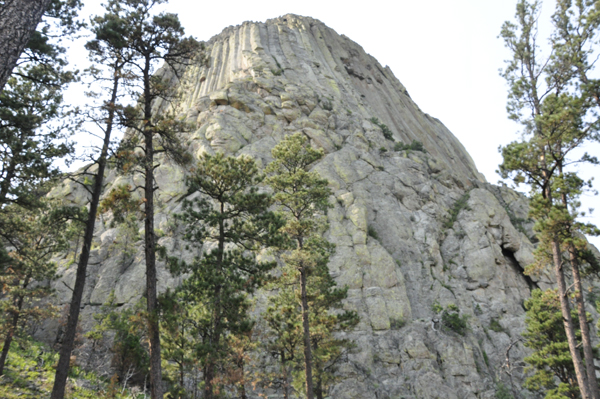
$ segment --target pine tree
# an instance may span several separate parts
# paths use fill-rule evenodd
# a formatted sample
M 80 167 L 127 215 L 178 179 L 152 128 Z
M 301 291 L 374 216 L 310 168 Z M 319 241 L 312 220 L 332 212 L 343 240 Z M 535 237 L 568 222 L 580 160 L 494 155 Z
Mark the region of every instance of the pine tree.
M 508 108 L 510 117 L 524 125 L 524 139 L 502 148 L 503 162 L 499 169 L 503 178 L 512 177 L 515 182 L 529 184 L 532 192 L 531 215 L 536 221 L 535 230 L 541 243 L 536 250 L 536 267 L 553 264 L 558 288 L 565 330 L 579 386 L 583 397 L 597 399 L 600 395 L 593 365 L 593 356 L 587 323 L 580 272 L 580 262 L 586 245 L 577 237 L 579 233 L 594 232 L 596 228 L 575 221 L 580 214 L 578 196 L 591 183 L 582 181 L 575 173 L 568 170 L 568 166 L 574 163 L 597 163 L 596 159 L 586 154 L 577 158 L 575 151 L 591 140 L 597 140 L 598 130 L 597 108 L 600 103 L 594 102 L 594 90 L 588 90 L 589 86 L 582 81 L 581 66 L 588 73 L 592 65 L 586 65 L 581 58 L 565 56 L 572 48 L 592 43 L 597 31 L 600 15 L 596 12 L 597 2 L 578 2 L 575 8 L 586 13 L 585 20 L 591 24 L 592 30 L 576 29 L 567 34 L 564 28 L 572 22 L 571 1 L 559 1 L 553 19 L 555 27 L 551 42 L 553 53 L 546 61 L 540 61 L 536 41 L 536 22 L 539 15 L 539 2 L 520 1 L 517 5 L 517 25 L 508 22 L 504 24 L 501 35 L 514 56 L 503 73 L 510 85 Z M 581 322 L 585 362 L 585 369 L 578 350 L 574 324 L 571 314 L 564 268 L 565 263 L 571 268 L 575 289 L 574 293 Z M 568 254 L 567 260 L 562 256 Z
M 38 306 L 35 301 L 46 296 L 51 292 L 47 283 L 56 277 L 56 265 L 50 259 L 56 253 L 67 248 L 70 230 L 67 220 L 82 217 L 80 209 L 55 207 L 47 201 L 40 201 L 37 207 L 28 209 L 14 204 L 0 214 L 0 239 L 8 250 L 8 256 L 3 258 L 0 264 L 0 283 L 3 288 L 3 295 L 0 301 L 0 313 L 3 318 L 3 334 L 4 340 L 0 360 L 0 375 L 2 375 L 11 343 L 21 323 L 30 319 L 47 317 L 52 314 L 53 306 Z M 74 220 L 73 228 L 78 224 Z
M 31 66 L 20 69 L 31 77 L 36 76 L 36 80 L 28 79 L 18 76 L 11 76 L 5 89 L 0 95 L 0 207 L 13 202 L 25 206 L 32 205 L 40 196 L 36 191 L 42 184 L 58 176 L 59 170 L 52 163 L 68 155 L 72 152 L 72 145 L 67 141 L 74 126 L 69 122 L 50 124 L 60 119 L 68 119 L 69 113 L 62 105 L 62 92 L 60 87 L 49 85 L 41 81 L 48 78 L 48 71 L 44 68 Z
M 132 55 L 127 64 L 135 74 L 134 79 L 141 88 L 138 106 L 126 109 L 123 116 L 125 126 L 131 130 L 128 137 L 122 144 L 121 156 L 129 160 L 135 160 L 134 148 L 142 149 L 143 155 L 138 161 L 139 171 L 144 177 L 143 193 L 144 209 L 144 248 L 146 268 L 146 294 L 148 313 L 148 332 L 150 344 L 150 382 L 152 399 L 163 398 L 158 310 L 156 260 L 156 238 L 154 226 L 154 193 L 156 189 L 153 170 L 158 166 L 154 155 L 160 152 L 165 152 L 181 160 L 185 158 L 178 146 L 179 141 L 174 133 L 185 128 L 173 118 L 157 116 L 153 114 L 153 105 L 157 99 L 169 100 L 168 85 L 165 85 L 160 76 L 153 76 L 157 63 L 163 61 L 168 69 L 176 75 L 181 66 L 185 66 L 197 52 L 199 45 L 195 40 L 183 37 L 184 31 L 176 15 L 168 13 L 152 14 L 153 6 L 164 4 L 167 0 L 108 0 L 106 8 L 111 19 L 122 22 L 126 28 L 122 33 L 125 41 L 122 47 Z
M 3 56 L 0 63 L 0 93 L 2 91 L 18 61 L 22 53 L 29 41 L 42 17 L 52 0 L 21 1 L 17 0 L 5 0 L 0 6 L 0 48 L 0 52 Z
M 104 133 L 103 143 L 100 152 L 95 162 L 85 168 L 82 173 L 78 173 L 71 177 L 81 184 L 90 194 L 90 206 L 80 255 L 77 267 L 76 278 L 70 305 L 68 317 L 60 352 L 51 399 L 58 399 L 63 398 L 66 385 L 71 354 L 75 338 L 85 283 L 88 262 L 91 251 L 97 213 L 103 188 L 104 174 L 106 169 L 110 146 L 111 137 L 117 115 L 120 108 L 117 101 L 119 97 L 119 87 L 127 74 L 124 69 L 131 57 L 131 52 L 126 51 L 125 46 L 126 29 L 125 21 L 117 19 L 111 14 L 92 19 L 92 30 L 95 35 L 94 39 L 86 44 L 91 59 L 97 63 L 108 67 L 108 77 L 103 76 L 101 69 L 91 69 L 92 79 L 99 83 L 105 81 L 109 82 L 107 89 L 108 97 L 97 112 L 92 111 L 90 115 Z M 91 178 L 94 182 L 91 191 L 85 183 Z M 88 172 L 92 165 L 98 165 L 95 173 Z
M 333 339 L 331 333 L 338 328 L 348 328 L 357 322 L 356 313 L 346 312 L 336 316 L 329 313 L 333 308 L 340 308 L 342 299 L 346 297 L 347 290 L 335 288 L 335 283 L 329 274 L 327 263 L 335 247 L 322 236 L 327 227 L 325 212 L 330 207 L 329 198 L 331 194 L 327 180 L 320 178 L 317 173 L 308 171 L 308 167 L 323 156 L 323 151 L 311 148 L 305 136 L 300 133 L 285 137 L 272 151 L 274 160 L 266 169 L 270 175 L 266 182 L 273 188 L 275 202 L 287 220 L 282 230 L 289 239 L 287 250 L 282 257 L 285 265 L 280 282 L 280 294 L 270 300 L 272 304 L 266 314 L 267 322 L 275 334 L 275 340 L 270 344 L 276 348 L 282 365 L 285 390 L 287 396 L 288 363 L 295 358 L 294 350 L 298 341 L 294 336 L 300 324 L 304 366 L 303 378 L 295 381 L 303 381 L 307 398 L 322 398 L 332 375 L 327 368 L 348 342 Z
M 107 333 L 111 334 L 112 345 L 109 349 L 112 353 L 111 365 L 115 372 L 111 381 L 119 381 L 124 391 L 128 383 L 135 385 L 141 385 L 145 383 L 149 369 L 149 360 L 147 342 L 147 327 L 145 309 L 143 298 L 131 308 L 125 309 L 118 309 L 114 302 L 115 298 L 113 290 L 109 296 L 106 303 L 102 305 L 100 312 L 94 315 L 97 324 L 86 334 L 87 338 L 97 342 L 106 338 Z
M 204 248 L 204 253 L 189 265 L 176 258 L 168 259 L 173 271 L 177 273 L 191 273 L 178 290 L 183 294 L 177 297 L 186 300 L 183 307 L 193 326 L 190 334 L 193 340 L 194 354 L 202 365 L 204 384 L 204 399 L 211 399 L 218 396 L 224 380 L 224 373 L 226 360 L 231 357 L 231 343 L 234 338 L 240 339 L 251 331 L 253 324 L 248 315 L 249 305 L 248 296 L 264 283 L 275 262 L 257 260 L 256 256 L 263 247 L 276 244 L 279 240 L 278 230 L 283 221 L 267 209 L 272 202 L 268 194 L 258 192 L 257 185 L 263 180 L 254 161 L 248 157 L 233 158 L 219 153 L 213 156 L 206 154 L 202 155 L 193 174 L 188 180 L 189 192 L 202 194 L 184 202 L 183 212 L 179 217 L 185 227 L 185 239 L 191 247 Z
M 567 397 L 575 399 L 580 397 L 577 381 L 562 320 L 561 308 L 557 290 L 534 290 L 530 299 L 525 302 L 527 331 L 522 334 L 525 340 L 524 345 L 534 351 L 531 355 L 524 358 L 525 362 L 529 363 L 534 371 L 533 375 L 528 377 L 524 385 L 528 389 L 533 391 L 546 390 L 546 398 Z M 579 324 L 576 313 L 573 317 L 575 323 Z

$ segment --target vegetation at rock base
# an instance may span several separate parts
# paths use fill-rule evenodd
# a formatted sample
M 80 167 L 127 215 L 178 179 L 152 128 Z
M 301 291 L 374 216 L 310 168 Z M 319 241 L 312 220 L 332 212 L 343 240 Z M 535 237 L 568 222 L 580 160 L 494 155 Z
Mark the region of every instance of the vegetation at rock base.
M 131 73 L 129 77 L 140 88 L 137 107 L 127 107 L 123 112 L 121 124 L 132 132 L 121 144 L 121 157 L 127 161 L 122 166 L 126 169 L 140 173 L 144 179 L 143 189 L 144 207 L 144 241 L 146 272 L 146 291 L 150 356 L 150 375 L 151 397 L 154 399 L 163 397 L 158 312 L 156 257 L 156 238 L 154 226 L 154 194 L 157 189 L 154 177 L 154 171 L 157 165 L 156 155 L 163 151 L 173 160 L 185 163 L 186 155 L 180 150 L 178 137 L 175 132 L 185 131 L 185 126 L 170 115 L 157 116 L 152 111 L 153 102 L 158 99 L 168 102 L 172 95 L 160 77 L 153 75 L 158 63 L 163 61 L 171 71 L 188 64 L 199 48 L 199 43 L 191 38 L 184 38 L 184 30 L 177 16 L 169 13 L 154 13 L 155 7 L 166 2 L 165 0 L 133 0 L 121 1 L 111 0 L 106 3 L 107 14 L 103 17 L 107 28 L 102 30 L 103 38 L 107 37 L 117 41 L 120 49 L 124 50 L 129 56 L 125 65 Z M 58 387 L 53 399 L 63 398 Z M 140 157 L 134 149 L 141 150 Z
M 81 213 L 79 209 L 59 207 L 49 201 L 40 201 L 34 209 L 26 209 L 17 205 L 2 209 L 0 216 L 0 241 L 7 248 L 0 260 L 0 282 L 3 294 L 0 300 L 0 318 L 2 325 L 0 332 L 3 342 L 0 358 L 0 377 L 3 373 L 5 364 L 13 339 L 20 334 L 28 321 L 51 317 L 56 308 L 40 303 L 42 299 L 50 294 L 49 282 L 56 278 L 56 265 L 51 259 L 54 254 L 67 248 L 67 242 L 72 231 L 71 226 L 76 228 L 77 222 L 69 227 L 69 219 Z
M 7 399 L 35 399 L 46 397 L 51 390 L 54 380 L 55 366 L 58 360 L 58 354 L 46 345 L 31 339 L 19 338 L 13 343 L 13 348 L 8 356 L 4 375 L 0 383 L 0 397 Z M 66 389 L 66 393 L 70 397 L 81 399 L 123 399 L 137 397 L 136 390 L 129 390 L 118 385 L 116 379 L 105 379 L 100 377 L 92 371 L 86 371 L 78 367 L 73 367 L 70 372 L 70 381 Z
M 581 295 L 600 267 L 583 236 L 600 233 L 595 226 L 581 222 L 580 197 L 593 188 L 578 172 L 576 165 L 599 163 L 585 148 L 600 138 L 600 81 L 595 70 L 600 34 L 600 0 L 556 0 L 548 59 L 540 59 L 536 46 L 540 1 L 517 0 L 516 22 L 504 24 L 501 35 L 512 56 L 502 73 L 509 83 L 509 114 L 524 127 L 520 139 L 502 148 L 501 177 L 531 187 L 530 219 L 517 218 L 501 197 L 478 230 L 455 223 L 470 201 L 482 201 L 483 186 L 464 151 L 410 101 L 396 102 L 392 95 L 372 102 L 379 85 L 402 92 L 373 61 L 361 66 L 362 52 L 358 47 L 343 48 L 353 59 L 340 58 L 365 92 L 338 80 L 335 64 L 308 61 L 315 53 L 337 53 L 316 23 L 279 25 L 289 39 L 298 26 L 310 26 L 302 35 L 319 34 L 320 51 L 302 51 L 310 41 L 270 41 L 279 29 L 253 32 L 252 50 L 237 54 L 237 47 L 192 59 L 203 45 L 184 35 L 177 15 L 153 12 L 167 0 L 106 0 L 106 14 L 91 20 L 92 39 L 86 46 L 98 64 L 89 75 L 99 108 L 79 113 L 63 104 L 62 90 L 79 75 L 68 70 L 58 33 L 70 34 L 81 25 L 74 19 L 79 0 L 31 0 L 29 5 L 47 4 L 41 27 L 33 31 L 39 15 L 27 23 L 30 37 L 17 68 L 0 66 L 0 75 L 12 68 L 0 97 L 0 397 L 39 397 L 64 398 L 168 397 L 185 399 L 268 396 L 327 398 L 354 383 L 376 396 L 419 395 L 431 388 L 418 381 L 425 367 L 445 388 L 472 377 L 471 362 L 462 362 L 461 350 L 472 357 L 480 378 L 463 385 L 469 392 L 506 399 L 525 387 L 539 396 L 600 399 L 588 313 L 595 294 Z M 90 164 L 66 177 L 56 166 L 56 160 L 72 160 L 71 132 L 80 128 L 83 116 L 103 126 L 104 142 Z M 537 260 L 525 270 L 535 274 L 553 264 L 558 290 L 533 292 L 526 304 L 527 332 L 507 331 L 520 323 L 500 312 L 517 310 L 528 292 L 519 273 L 530 252 L 532 242 Z M 419 126 L 433 127 L 425 141 L 440 159 L 409 152 L 426 152 L 422 141 L 396 142 L 391 128 L 367 113 L 385 115 L 402 135 L 415 133 Z M 271 46 L 288 46 L 313 74 L 306 81 L 287 50 L 273 57 L 271 73 L 259 63 L 272 48 L 258 44 L 266 31 Z M 85 348 L 74 345 L 80 309 L 87 311 L 84 328 L 96 309 L 97 326 L 86 334 Z M 81 369 L 103 350 L 110 373 L 99 376 Z M 530 231 L 529 221 L 535 222 L 535 238 L 513 237 L 502 208 L 520 232 Z M 28 337 L 36 333 L 51 342 L 55 330 L 60 356 Z M 224 53 L 244 68 L 213 73 Z M 0 1 L 0 28 L 14 9 L 16 2 Z M 127 130 L 117 152 L 109 145 L 112 129 Z M 69 319 L 55 320 L 56 309 L 47 303 L 68 303 Z M 379 380 L 383 368 L 393 369 L 405 383 Z M 492 338 L 512 339 L 501 370 L 502 350 Z M 446 307 L 433 303 L 434 319 L 422 319 L 434 294 Z M 394 116 L 399 104 L 411 114 L 402 126 Z M 209 99 L 217 74 L 222 95 L 219 101 Z M 358 315 L 348 307 L 368 315 L 355 333 Z M 304 83 L 325 72 L 316 89 Z M 452 374 L 455 359 L 469 372 Z M 121 104 L 122 93 L 135 97 L 132 105 Z M 412 315 L 399 312 L 400 301 L 411 307 Z M 182 71 L 199 78 L 194 82 L 182 81 Z M 188 178 L 188 193 L 179 184 L 181 175 Z M 521 357 L 510 365 L 510 347 Z M 70 179 L 71 183 L 56 188 L 56 180 Z M 454 239 L 445 240 L 447 229 L 455 229 Z M 1 45 L 10 29 L 0 29 Z M 65 274 L 57 284 L 57 264 Z M 473 320 L 463 311 L 475 306 Z M 523 376 L 521 359 L 531 365 Z M 107 304 L 99 306 L 113 286 Z M 59 295 L 48 300 L 54 286 Z M 144 278 L 145 289 L 136 286 Z

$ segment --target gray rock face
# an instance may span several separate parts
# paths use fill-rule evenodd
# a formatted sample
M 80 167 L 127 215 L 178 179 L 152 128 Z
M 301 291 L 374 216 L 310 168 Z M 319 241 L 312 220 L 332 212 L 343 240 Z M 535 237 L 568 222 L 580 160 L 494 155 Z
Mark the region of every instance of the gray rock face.
M 522 196 L 506 188 L 488 185 L 461 144 L 439 121 L 422 112 L 390 70 L 383 67 L 355 43 L 311 18 L 288 15 L 261 23 L 248 22 L 225 30 L 209 41 L 197 64 L 189 67 L 175 87 L 180 95 L 178 103 L 155 103 L 156 112 L 173 111 L 189 122 L 193 129 L 180 135 L 192 155 L 220 151 L 233 155 L 248 154 L 264 166 L 271 160 L 270 149 L 286 135 L 300 131 L 327 154 L 313 169 L 329 180 L 333 192 L 327 236 L 337 247 L 329 267 L 338 284 L 350 287 L 345 307 L 359 312 L 360 324 L 346 335 L 358 345 L 339 369 L 340 381 L 329 394 L 333 398 L 493 398 L 499 380 L 510 386 L 507 371 L 511 371 L 516 390 L 521 390 L 525 350 L 519 342 L 510 351 L 510 370 L 506 370 L 506 351 L 524 329 L 523 301 L 529 297 L 532 286 L 549 286 L 550 280 L 543 276 L 534 280 L 524 277 L 521 271 L 532 259 L 531 225 L 516 222 L 527 217 L 527 203 Z M 142 295 L 144 284 L 143 242 L 110 225 L 110 215 L 104 215 L 97 223 L 96 248 L 91 259 L 82 325 L 85 331 L 93 322 L 90 316 L 114 289 L 117 303 L 130 305 Z M 185 191 L 185 171 L 163 159 L 157 170 L 158 183 L 156 224 L 161 245 L 185 256 L 172 214 L 178 212 Z M 454 304 L 468 320 L 469 330 L 465 336 L 440 327 L 438 308 Z M 62 281 L 56 281 L 57 302 L 68 303 L 76 269 L 62 260 Z M 427 152 L 394 150 L 395 143 L 385 138 L 381 123 L 387 126 L 396 142 L 421 141 Z M 80 205 L 87 201 L 82 192 L 67 184 L 55 193 Z M 139 176 L 127 177 L 112 171 L 107 174 L 107 191 L 122 183 L 140 180 Z M 161 289 L 179 284 L 161 265 L 159 276 Z

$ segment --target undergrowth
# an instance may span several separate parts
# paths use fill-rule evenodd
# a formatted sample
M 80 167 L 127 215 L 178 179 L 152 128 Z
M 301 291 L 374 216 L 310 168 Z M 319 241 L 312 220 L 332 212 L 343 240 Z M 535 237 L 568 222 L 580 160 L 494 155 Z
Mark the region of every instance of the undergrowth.
M 54 383 L 55 368 L 59 355 L 42 343 L 29 339 L 20 339 L 12 343 L 6 364 L 4 375 L 0 377 L 0 398 L 7 399 L 35 399 L 49 397 Z M 94 372 L 87 372 L 78 367 L 72 367 L 67 388 L 66 397 L 81 399 L 90 399 L 111 398 L 120 399 L 131 398 L 127 391 L 121 392 L 122 390 L 109 382 L 99 377 Z

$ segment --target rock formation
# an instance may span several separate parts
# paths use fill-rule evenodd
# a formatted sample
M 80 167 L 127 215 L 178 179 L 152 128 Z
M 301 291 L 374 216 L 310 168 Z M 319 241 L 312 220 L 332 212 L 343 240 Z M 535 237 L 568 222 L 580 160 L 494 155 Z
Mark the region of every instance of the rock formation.
M 506 369 L 507 349 L 519 338 L 524 326 L 523 304 L 534 286 L 548 287 L 549 279 L 524 277 L 522 270 L 532 259 L 532 233 L 524 197 L 507 188 L 488 185 L 461 144 L 440 121 L 422 112 L 388 67 L 383 67 L 357 44 L 314 19 L 290 14 L 261 23 L 249 22 L 225 30 L 208 41 L 196 64 L 186 69 L 180 81 L 170 76 L 180 97 L 175 103 L 155 103 L 156 112 L 174 111 L 189 122 L 193 130 L 180 134 L 190 154 L 220 151 L 233 155 L 248 154 L 264 166 L 271 160 L 270 150 L 284 136 L 301 130 L 314 146 L 325 149 L 326 156 L 313 168 L 329 181 L 333 192 L 327 236 L 337 247 L 329 268 L 339 285 L 349 286 L 346 308 L 358 311 L 361 323 L 346 336 L 358 345 L 338 370 L 342 380 L 330 391 L 331 398 L 493 398 L 499 382 L 510 388 L 509 370 L 516 390 L 522 389 L 525 348 L 518 342 L 509 351 L 510 369 Z M 110 226 L 110 214 L 97 221 L 96 248 L 91 259 L 81 328 L 88 329 L 93 321 L 90 317 L 114 290 L 116 302 L 127 306 L 138 300 L 144 288 L 143 242 L 134 243 L 132 256 L 123 255 L 118 228 Z M 156 224 L 161 245 L 183 253 L 171 215 L 180 209 L 182 197 L 186 195 L 185 170 L 164 159 L 156 171 L 158 187 Z M 437 310 L 454 304 L 468 320 L 469 330 L 465 336 L 441 327 Z M 61 280 L 54 283 L 58 303 L 68 303 L 76 270 L 61 260 Z M 88 197 L 75 185 L 66 183 L 53 194 L 85 206 Z M 141 179 L 111 171 L 107 176 L 106 192 L 117 185 Z M 162 264 L 159 273 L 161 288 L 178 285 Z M 422 143 L 426 151 L 406 150 L 395 143 L 409 144 L 415 140 Z

